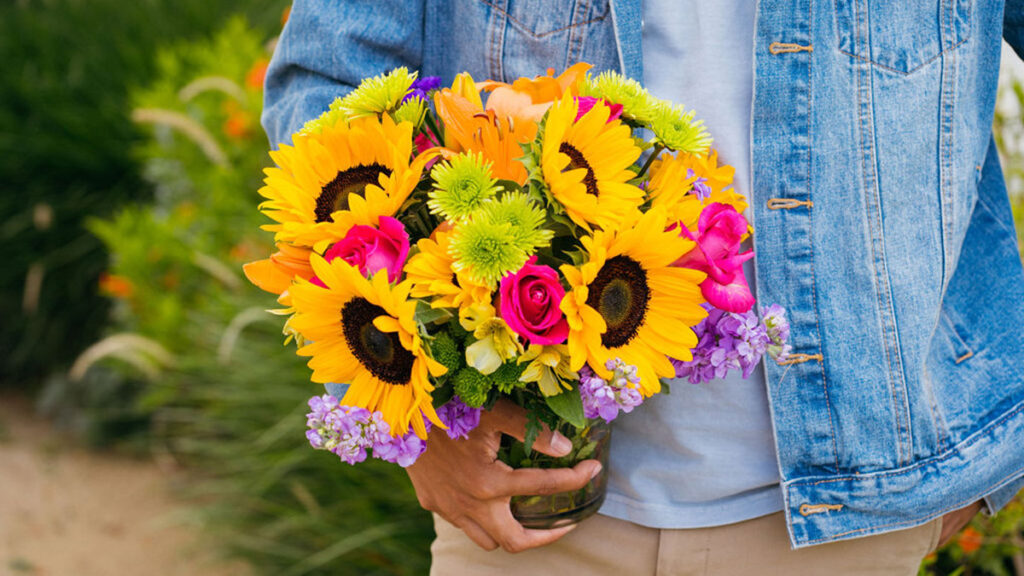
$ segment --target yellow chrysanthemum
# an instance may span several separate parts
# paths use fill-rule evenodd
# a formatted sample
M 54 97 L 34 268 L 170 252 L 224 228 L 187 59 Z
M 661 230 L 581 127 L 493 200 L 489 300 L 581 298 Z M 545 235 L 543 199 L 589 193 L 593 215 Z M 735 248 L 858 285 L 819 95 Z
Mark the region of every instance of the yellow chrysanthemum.
M 299 349 L 297 354 L 311 357 L 308 364 L 313 371 L 312 380 L 318 383 L 337 382 L 351 384 L 341 403 L 379 411 L 395 433 L 405 434 L 411 427 L 420 438 L 426 438 L 425 417 L 435 424 L 443 427 L 432 406 L 430 376 L 441 376 L 447 369 L 428 356 L 421 340 L 414 317 L 416 302 L 409 299 L 410 284 L 405 282 L 393 287 L 389 284 L 386 270 L 381 270 L 369 281 L 356 268 L 339 258 L 329 263 L 318 255 L 313 255 L 311 263 L 318 279 L 325 284 L 325 288 L 301 279 L 291 287 L 292 303 L 296 313 L 288 324 L 309 343 Z
M 628 364 L 637 366 L 642 394 L 649 396 L 660 391 L 660 378 L 674 376 L 675 369 L 667 357 L 690 361 L 697 338 L 690 328 L 706 316 L 699 284 L 704 280 L 706 274 L 694 270 L 671 267 L 672 263 L 695 245 L 674 231 L 666 231 L 667 217 L 663 210 L 651 209 L 631 228 L 618 231 L 601 231 L 582 239 L 589 260 L 581 266 L 562 265 L 561 271 L 571 288 L 560 304 L 570 326 L 568 341 L 572 370 L 579 370 L 585 362 L 603 379 L 612 376 L 605 366 L 607 360 L 618 357 Z
M 671 222 L 679 222 L 691 229 L 696 226 L 701 212 L 705 206 L 711 203 L 729 204 L 742 213 L 748 205 L 744 196 L 736 192 L 732 187 L 735 170 L 731 165 L 719 165 L 717 151 L 713 150 L 707 155 L 680 153 L 673 155 L 664 154 L 652 164 L 650 171 L 651 179 L 647 189 L 653 205 L 665 209 Z
M 376 225 L 379 216 L 394 216 L 419 181 L 424 166 L 431 156 L 421 156 L 411 163 L 413 126 L 405 122 L 396 124 L 386 115 L 381 119 L 370 117 L 324 127 L 321 132 L 294 136 L 293 146 L 284 146 L 270 154 L 278 167 L 266 169 L 265 185 L 259 192 L 267 199 L 259 208 L 277 223 L 263 227 L 276 233 L 276 240 L 306 246 L 313 246 L 343 238 L 348 229 L 357 224 Z
M 438 229 L 430 238 L 421 239 L 417 244 L 418 252 L 409 259 L 404 269 L 408 281 L 412 283 L 411 295 L 415 298 L 430 299 L 432 308 L 458 308 L 492 300 L 492 290 L 485 285 L 473 282 L 464 274 L 455 272 L 452 267 L 454 259 L 449 252 L 451 232 Z
M 644 199 L 644 191 L 626 182 L 637 176 L 630 168 L 642 152 L 632 140 L 630 127 L 617 120 L 609 122 L 610 110 L 603 102 L 596 103 L 590 111 L 576 122 L 577 104 L 572 97 L 566 96 L 552 106 L 547 118 L 542 139 L 541 161 L 543 176 L 553 197 L 563 206 L 571 219 L 588 230 L 595 224 L 603 228 L 614 228 L 624 221 L 634 220 L 639 215 L 638 208 Z

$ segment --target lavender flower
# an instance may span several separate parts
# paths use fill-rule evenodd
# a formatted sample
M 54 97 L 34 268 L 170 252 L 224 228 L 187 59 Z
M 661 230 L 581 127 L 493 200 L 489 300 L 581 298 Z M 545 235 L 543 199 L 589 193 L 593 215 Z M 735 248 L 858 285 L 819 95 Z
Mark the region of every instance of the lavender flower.
M 404 468 L 413 464 L 426 449 L 426 443 L 411 430 L 403 436 L 391 437 L 385 442 L 373 446 L 373 457 L 389 462 L 396 463 Z M 430 422 L 425 422 L 429 430 Z
M 580 379 L 579 390 L 582 398 L 585 417 L 590 418 L 600 417 L 607 422 L 613 421 L 621 411 L 627 413 L 642 403 L 643 399 L 639 391 L 640 380 L 636 367 L 625 364 L 621 359 L 607 360 L 605 367 L 612 372 L 611 378 L 607 381 L 597 376 L 587 365 L 580 370 Z
M 776 303 L 766 308 L 762 308 L 761 312 L 768 336 L 771 341 L 767 351 L 770 357 L 777 362 L 784 362 L 792 350 L 792 346 L 787 343 L 790 336 L 790 326 L 786 314 L 786 309 Z
M 380 412 L 371 413 L 364 408 L 341 406 L 336 397 L 329 395 L 311 397 L 308 403 L 312 411 L 306 415 L 308 430 L 305 435 L 313 448 L 330 451 L 349 464 L 354 464 L 364 461 L 367 456 L 367 450 L 391 439 L 389 426 L 383 419 Z
M 752 310 L 745 313 L 728 313 L 706 305 L 709 311 L 708 317 L 695 327 L 694 331 L 698 338 L 698 345 L 693 351 L 692 361 L 672 360 L 678 378 L 687 378 L 692 384 L 724 378 L 730 370 L 741 370 L 744 378 L 748 378 L 771 344 L 776 343 L 769 334 L 769 329 Z M 783 331 L 784 311 L 781 307 L 770 308 L 776 337 L 780 337 Z M 784 329 L 788 338 L 788 325 Z
M 702 201 L 706 200 L 710 197 L 712 190 L 708 183 L 708 179 L 704 177 L 698 177 L 693 184 L 693 191 L 697 198 Z M 687 179 L 695 177 L 695 173 L 693 169 L 687 169 Z
M 468 434 L 479 425 L 482 409 L 468 406 L 456 395 L 448 402 L 436 410 L 438 417 L 447 427 L 446 433 L 450 439 L 463 438 L 468 438 Z
M 402 100 L 403 103 L 412 98 L 420 98 L 427 101 L 427 93 L 440 87 L 441 81 L 440 77 L 434 76 L 425 76 L 414 81 L 411 86 L 409 91 Z

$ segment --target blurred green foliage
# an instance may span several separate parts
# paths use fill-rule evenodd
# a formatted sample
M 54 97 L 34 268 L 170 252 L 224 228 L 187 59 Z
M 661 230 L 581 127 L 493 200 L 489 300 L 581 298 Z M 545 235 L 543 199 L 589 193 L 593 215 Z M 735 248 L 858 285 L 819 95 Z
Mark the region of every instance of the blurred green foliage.
M 306 400 L 323 389 L 311 382 L 303 360 L 282 345 L 281 320 L 264 311 L 275 306 L 274 296 L 257 290 L 240 276 L 242 262 L 268 257 L 272 249 L 269 236 L 258 229 L 268 221 L 256 209 L 263 168 L 268 161 L 266 140 L 258 124 L 262 96 L 260 77 L 267 60 L 264 35 L 234 18 L 212 40 L 177 44 L 157 55 L 154 80 L 130 95 L 130 114 L 144 122 L 148 137 L 133 148 L 154 191 L 152 202 L 129 205 L 108 218 L 91 218 L 88 225 L 109 249 L 113 259 L 104 286 L 116 303 L 106 352 L 80 379 L 53 379 L 44 400 L 56 411 L 74 416 L 65 403 L 91 405 L 85 430 L 97 441 L 136 422 L 146 422 L 151 450 L 189 470 L 188 494 L 202 502 L 196 516 L 229 554 L 249 559 L 256 570 L 268 574 L 422 574 L 429 567 L 430 517 L 419 506 L 403 470 L 380 461 L 349 468 L 332 455 L 311 450 L 304 439 Z M 103 378 L 108 385 L 96 388 L 94 380 Z M 143 340 L 124 340 L 126 333 Z
M 25 0 L 0 3 L 0 146 L 0 241 L 5 247 L 5 261 L 0 276 L 0 385 L 31 387 L 48 372 L 65 368 L 98 334 L 108 315 L 107 301 L 97 295 L 97 282 L 108 261 L 101 243 L 81 225 L 88 215 L 106 214 L 127 199 L 146 201 L 152 193 L 131 151 L 142 135 L 126 114 L 129 86 L 154 79 L 153 57 L 157 47 L 173 39 L 202 36 L 220 28 L 228 16 L 242 9 L 263 31 L 277 29 L 285 3 L 281 0 L 132 0 Z

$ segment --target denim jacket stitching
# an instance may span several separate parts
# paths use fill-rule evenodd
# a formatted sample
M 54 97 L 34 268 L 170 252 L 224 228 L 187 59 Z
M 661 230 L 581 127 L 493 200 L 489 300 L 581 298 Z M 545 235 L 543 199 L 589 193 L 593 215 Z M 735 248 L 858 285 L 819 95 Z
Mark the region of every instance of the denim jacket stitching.
M 817 334 L 817 346 L 822 387 L 829 421 L 834 468 L 837 473 L 840 469 L 837 435 L 832 412 L 832 407 L 824 361 L 823 348 L 820 323 L 820 310 L 817 297 L 817 276 L 815 267 L 814 244 L 814 209 L 809 209 L 807 213 L 809 231 L 808 236 L 811 251 L 810 262 L 812 280 L 811 285 L 811 299 L 814 305 L 815 327 Z M 808 208 L 814 207 L 810 196 L 813 192 L 813 171 L 814 143 L 811 118 L 814 109 L 813 102 L 814 91 L 812 66 L 814 60 L 812 51 L 807 51 L 808 62 L 807 71 L 808 92 L 806 113 L 808 128 L 807 190 Z M 814 0 L 808 0 L 808 24 L 813 31 L 814 14 L 813 10 Z
M 572 24 L 569 31 L 568 46 L 565 67 L 567 68 L 579 60 L 582 53 L 583 45 L 586 35 L 586 30 L 584 26 L 587 21 Z M 590 0 L 578 0 L 575 5 L 574 10 L 574 20 L 577 18 L 586 18 L 591 9 L 591 5 Z
M 912 450 L 908 450 L 904 443 L 909 442 L 909 423 L 904 424 L 904 414 L 909 418 L 909 408 L 903 411 L 906 401 L 898 338 L 884 252 L 884 231 L 881 224 L 882 210 L 873 139 L 874 135 L 870 67 L 861 65 L 856 72 L 859 114 L 858 124 L 861 135 L 861 163 L 864 196 L 875 287 L 881 331 L 889 376 L 889 382 L 896 435 L 897 462 L 902 466 L 910 460 Z M 861 42 L 861 26 L 857 24 L 854 28 L 854 45 L 859 46 Z M 903 384 L 904 394 L 900 394 L 896 384 Z M 857 23 L 863 20 L 858 12 Z M 855 3 L 857 10 L 861 4 Z
M 951 253 L 956 218 L 954 197 L 955 193 L 955 164 L 953 160 L 954 151 L 955 101 L 958 67 L 955 53 L 951 53 L 949 58 L 943 58 L 942 67 L 940 137 L 940 183 L 939 192 L 941 227 L 940 241 L 942 248 L 942 278 L 943 292 L 953 273 L 953 264 L 955 259 Z M 951 20 L 943 26 L 944 33 L 950 33 L 945 27 L 953 25 Z
M 940 517 L 951 511 L 958 510 L 985 497 L 986 493 L 979 493 L 961 500 L 942 509 L 933 515 L 927 516 L 917 519 L 891 523 L 883 525 L 861 528 L 835 534 L 824 537 L 806 541 L 805 544 L 812 544 L 825 541 L 832 541 L 850 535 L 868 531 L 877 532 L 881 532 L 888 528 L 913 525 L 920 522 L 926 522 Z M 1024 471 L 1024 466 L 997 481 L 997 485 L 1001 485 L 1011 480 L 1020 476 Z
M 571 24 L 552 30 L 544 32 L 539 34 L 533 31 L 524 23 L 510 14 L 507 9 L 495 3 L 494 0 L 477 0 L 490 7 L 503 15 L 505 19 L 515 25 L 519 30 L 535 39 L 539 39 L 578 27 L 602 21 L 608 16 L 608 7 L 606 6 L 605 11 L 598 16 L 593 17 L 581 22 Z
M 491 19 L 491 26 L 488 34 L 489 38 L 488 63 L 490 70 L 490 76 L 495 79 L 500 81 L 504 80 L 502 59 L 502 55 L 504 48 L 504 41 L 505 29 L 507 25 L 508 12 L 490 2 L 484 2 L 496 10 L 500 17 Z
M 977 432 L 955 448 L 948 451 L 939 456 L 920 461 L 916 463 L 897 470 L 886 470 L 875 472 L 820 479 L 812 481 L 794 481 L 787 484 L 787 488 L 810 486 L 809 487 L 840 482 L 869 479 L 875 480 L 893 478 L 910 474 L 914 472 L 919 468 L 929 465 L 941 463 L 959 454 L 964 450 L 988 436 L 991 431 L 1024 411 L 1024 402 L 1020 402 L 1012 409 Z

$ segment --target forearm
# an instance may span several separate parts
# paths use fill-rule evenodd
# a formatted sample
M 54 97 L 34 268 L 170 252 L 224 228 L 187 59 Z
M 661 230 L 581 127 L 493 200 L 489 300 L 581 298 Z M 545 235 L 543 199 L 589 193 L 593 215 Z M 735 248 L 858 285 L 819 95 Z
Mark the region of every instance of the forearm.
M 289 140 L 291 134 L 299 130 L 305 122 L 321 114 L 334 99 L 350 90 L 364 78 L 376 75 L 399 66 L 417 69 L 422 62 L 424 2 L 420 1 L 393 0 L 389 1 L 359 0 L 338 1 L 310 0 L 295 0 L 289 19 L 281 35 L 267 74 L 262 123 L 273 146 Z

